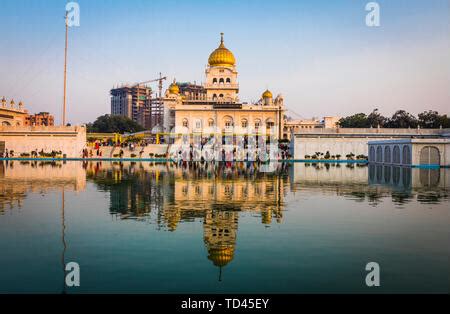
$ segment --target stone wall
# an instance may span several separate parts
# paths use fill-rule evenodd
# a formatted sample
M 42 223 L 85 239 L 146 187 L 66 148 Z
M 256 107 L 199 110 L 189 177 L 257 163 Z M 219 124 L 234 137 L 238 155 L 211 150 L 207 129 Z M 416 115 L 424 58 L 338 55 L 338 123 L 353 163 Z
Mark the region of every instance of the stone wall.
M 50 153 L 52 150 L 56 151 L 60 151 L 65 154 L 70 158 L 78 158 L 82 156 L 82 150 L 86 144 L 86 128 L 82 126 L 61 127 L 55 126 L 48 127 L 46 126 L 0 126 L 0 142 L 5 142 L 5 148 L 9 151 L 14 151 L 14 156 L 17 157 L 22 153 L 30 154 L 34 150 Z

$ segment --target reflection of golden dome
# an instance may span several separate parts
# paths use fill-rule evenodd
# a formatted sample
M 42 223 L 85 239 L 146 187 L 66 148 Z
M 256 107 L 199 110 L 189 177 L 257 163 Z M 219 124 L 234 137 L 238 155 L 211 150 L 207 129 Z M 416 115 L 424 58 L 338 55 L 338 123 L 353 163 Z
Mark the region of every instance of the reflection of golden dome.
M 225 266 L 234 259 L 234 251 L 232 247 L 225 247 L 223 248 L 212 248 L 209 250 L 209 254 L 208 259 L 212 261 L 213 262 L 215 266 L 221 267 Z
M 262 98 L 273 98 L 273 96 L 271 92 L 267 89 L 262 95 Z
M 174 78 L 174 81 L 173 82 L 169 87 L 169 93 L 174 94 L 179 94 L 179 87 L 176 82 Z
M 224 46 L 223 33 L 221 33 L 221 42 L 218 48 L 211 53 L 209 57 L 208 62 L 210 66 L 234 66 L 236 63 L 235 57 L 234 57 L 233 53 Z

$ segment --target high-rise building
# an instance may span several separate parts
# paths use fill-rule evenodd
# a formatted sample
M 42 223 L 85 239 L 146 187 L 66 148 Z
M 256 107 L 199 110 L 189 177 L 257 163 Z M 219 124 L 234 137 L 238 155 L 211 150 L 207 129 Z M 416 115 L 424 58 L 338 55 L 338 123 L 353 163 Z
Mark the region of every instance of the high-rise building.
M 146 110 L 150 105 L 152 92 L 151 88 L 141 85 L 130 86 L 126 85 L 118 88 L 114 88 L 110 91 L 111 97 L 111 115 L 118 115 L 127 117 L 139 123 L 145 127 L 144 124 L 145 119 L 143 117 Z

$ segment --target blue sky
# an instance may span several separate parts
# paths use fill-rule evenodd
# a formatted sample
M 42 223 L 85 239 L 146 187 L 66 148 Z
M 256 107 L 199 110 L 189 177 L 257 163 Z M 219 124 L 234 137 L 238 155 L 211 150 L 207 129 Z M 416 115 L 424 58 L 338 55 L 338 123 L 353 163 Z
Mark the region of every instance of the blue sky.
M 381 7 L 381 27 L 371 29 L 365 25 L 365 4 L 370 1 L 352 0 L 269 1 L 259 0 L 196 1 L 118 0 L 80 0 L 79 5 L 81 10 L 80 27 L 70 29 L 68 80 L 68 120 L 73 123 L 93 121 L 96 117 L 110 111 L 109 90 L 113 85 L 149 80 L 157 77 L 159 72 L 181 81 L 202 82 L 209 53 L 218 46 L 220 32 L 225 32 L 225 44 L 235 55 L 239 72 L 240 98 L 244 101 L 257 100 L 267 87 L 275 94 L 282 93 L 293 117 L 305 117 L 349 114 L 378 108 L 386 114 L 392 114 L 397 109 L 405 109 L 415 113 L 430 109 L 449 113 L 450 89 L 450 11 L 448 0 L 390 0 L 378 1 Z M 30 111 L 51 111 L 59 121 L 61 115 L 64 37 L 65 0 L 0 0 L 0 48 L 0 96 L 22 100 Z

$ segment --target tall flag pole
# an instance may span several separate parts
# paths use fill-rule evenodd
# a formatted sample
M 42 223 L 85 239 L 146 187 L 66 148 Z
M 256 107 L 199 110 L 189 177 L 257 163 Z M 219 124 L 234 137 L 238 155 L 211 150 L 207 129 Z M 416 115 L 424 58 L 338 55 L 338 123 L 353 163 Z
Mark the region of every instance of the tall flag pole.
M 66 113 L 67 93 L 67 61 L 68 41 L 68 13 L 66 10 L 65 19 L 65 46 L 64 67 L 64 93 L 62 117 L 62 125 L 65 126 L 66 124 Z

